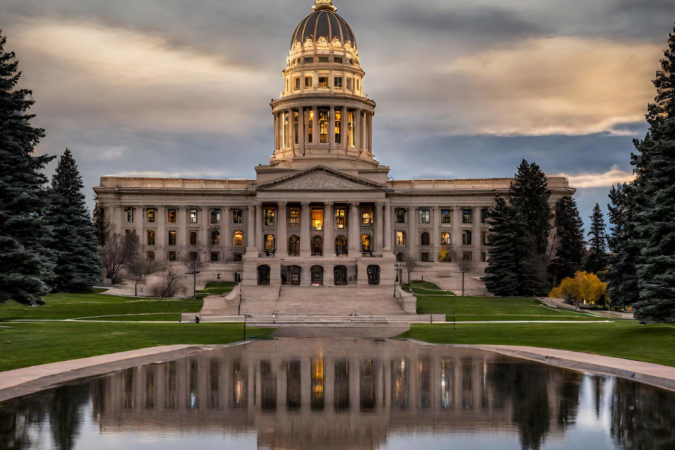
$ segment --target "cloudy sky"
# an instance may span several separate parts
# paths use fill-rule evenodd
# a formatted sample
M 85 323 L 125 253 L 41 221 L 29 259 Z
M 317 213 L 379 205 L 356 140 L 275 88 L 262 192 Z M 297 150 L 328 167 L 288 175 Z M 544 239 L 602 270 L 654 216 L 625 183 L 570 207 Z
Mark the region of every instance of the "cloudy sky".
M 366 77 L 364 90 L 379 103 L 375 120 L 374 149 L 379 160 L 392 168 L 393 178 L 446 178 L 509 177 L 523 158 L 537 162 L 549 174 L 566 174 L 578 189 L 577 199 L 585 219 L 596 202 L 606 204 L 609 185 L 631 178 L 629 160 L 633 138 L 643 136 L 646 105 L 655 96 L 651 81 L 675 18 L 675 1 L 661 0 L 335 0 L 338 11 L 354 28 Z M 24 75 L 21 84 L 34 90 L 36 124 L 48 130 L 38 152 L 59 155 L 68 146 L 78 160 L 89 194 L 101 175 L 254 178 L 254 165 L 267 163 L 273 149 L 273 123 L 268 102 L 282 90 L 281 73 L 295 26 L 309 13 L 313 0 L 115 0 L 0 0 L 0 27 L 8 38 L 7 49 L 17 52 Z

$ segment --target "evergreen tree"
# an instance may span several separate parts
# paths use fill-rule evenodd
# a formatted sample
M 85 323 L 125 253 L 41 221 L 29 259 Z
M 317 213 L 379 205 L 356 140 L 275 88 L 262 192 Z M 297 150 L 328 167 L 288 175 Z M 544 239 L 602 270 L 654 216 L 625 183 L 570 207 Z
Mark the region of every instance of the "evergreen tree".
M 577 271 L 582 269 L 585 255 L 583 222 L 579 214 L 575 200 L 571 197 L 567 196 L 561 199 L 556 203 L 555 214 L 555 228 L 556 232 L 555 253 L 549 265 L 548 271 L 553 285 L 558 286 L 564 278 L 573 277 Z
M 488 220 L 490 224 L 490 233 L 488 237 L 489 245 L 489 264 L 485 271 L 486 275 L 485 280 L 487 289 L 492 293 L 498 296 L 512 296 L 518 293 L 518 263 L 516 255 L 512 252 L 515 235 L 512 227 L 514 211 L 507 203 L 504 197 L 498 196 L 494 205 L 488 212 Z
M 640 248 L 635 245 L 634 240 L 635 233 L 633 225 L 634 221 L 630 217 L 632 210 L 630 203 L 631 199 L 626 185 L 618 185 L 611 189 L 609 197 L 612 203 L 608 205 L 610 222 L 613 226 L 612 231 L 612 236 L 607 239 L 611 253 L 609 257 L 610 266 L 606 276 L 609 297 L 613 305 L 626 308 L 635 304 L 639 299 L 639 289 L 638 285 L 636 263 Z
M 33 104 L 31 91 L 24 89 L 15 89 L 21 76 L 14 52 L 5 52 L 6 38 L 0 33 L 0 304 L 11 299 L 23 304 L 43 304 L 41 297 L 49 292 L 53 271 L 52 253 L 49 249 L 50 231 L 42 216 L 47 205 L 47 198 L 43 187 L 48 179 L 39 172 L 53 157 L 33 155 L 34 149 L 44 134 L 44 130 L 34 127 L 29 123 L 35 116 L 27 113 Z
M 586 271 L 597 275 L 607 270 L 608 264 L 606 225 L 604 220 L 604 216 L 600 208 L 599 204 L 596 204 L 591 218 L 591 225 L 589 235 L 591 238 L 589 242 L 590 247 L 585 266 Z
M 534 163 L 530 164 L 524 159 L 519 167 L 516 176 L 509 193 L 509 200 L 512 205 L 522 217 L 528 234 L 534 240 L 536 253 L 542 255 L 546 254 L 550 232 L 552 228 L 551 224 L 552 214 L 549 204 L 549 200 L 551 193 L 547 185 L 547 178 L 538 165 Z
M 101 281 L 102 266 L 98 251 L 96 232 L 85 203 L 85 195 L 81 192 L 84 187 L 78 168 L 70 150 L 66 149 L 59 162 L 52 180 L 52 201 L 48 216 L 53 232 L 52 248 L 56 254 L 55 283 L 56 290 L 70 292 L 82 292 L 90 290 L 93 286 Z

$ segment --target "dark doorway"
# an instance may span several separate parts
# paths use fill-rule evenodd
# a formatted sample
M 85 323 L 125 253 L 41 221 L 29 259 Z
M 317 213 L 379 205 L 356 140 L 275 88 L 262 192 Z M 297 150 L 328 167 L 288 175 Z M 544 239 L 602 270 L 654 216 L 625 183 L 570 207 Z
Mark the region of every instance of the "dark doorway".
M 430 237 L 429 233 L 425 232 L 421 234 L 421 245 L 424 246 L 429 246 L 430 244 Z
M 288 267 L 288 283 L 293 286 L 300 286 L 301 282 L 301 268 L 298 266 L 292 266 Z
M 311 282 L 312 286 L 322 286 L 323 284 L 323 267 L 319 266 L 314 266 L 311 270 Z
M 271 270 L 269 266 L 263 265 L 265 266 L 262 266 L 258 267 L 258 285 L 262 286 L 266 285 L 270 285 L 270 274 Z
M 380 283 L 380 267 L 378 266 L 368 266 L 367 271 L 368 281 L 369 285 L 379 285 Z
M 336 266 L 334 270 L 334 275 L 335 285 L 338 286 L 342 286 L 347 285 L 347 268 L 344 266 Z

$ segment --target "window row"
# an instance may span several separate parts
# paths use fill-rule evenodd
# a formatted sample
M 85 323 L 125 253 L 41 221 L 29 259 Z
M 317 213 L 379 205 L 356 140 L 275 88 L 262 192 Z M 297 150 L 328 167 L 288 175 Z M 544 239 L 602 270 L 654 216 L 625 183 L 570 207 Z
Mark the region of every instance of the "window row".
M 431 209 L 421 208 L 418 212 L 418 224 L 431 224 Z M 407 222 L 408 209 L 404 208 L 395 208 L 395 223 L 400 224 L 406 224 Z M 440 209 L 440 219 L 442 225 L 450 225 L 452 222 L 452 209 Z M 472 209 L 462 209 L 462 213 L 461 220 L 463 224 L 472 224 L 474 220 L 474 214 Z M 485 224 L 487 219 L 487 209 L 481 209 L 480 223 Z
M 174 251 L 169 251 L 167 254 L 167 260 L 170 262 L 178 262 L 178 252 Z M 222 260 L 221 253 L 217 252 L 210 252 L 210 262 L 219 262 Z M 153 262 L 156 258 L 156 253 L 153 251 L 146 251 L 146 259 Z M 243 254 L 239 253 L 234 253 L 232 256 L 232 261 L 237 262 L 243 261 Z M 192 251 L 189 255 L 189 259 L 193 259 L 198 258 L 198 253 Z
M 302 114 L 302 119 L 307 134 L 306 139 L 307 143 L 311 144 L 316 143 L 325 144 L 329 144 L 332 122 L 332 130 L 336 144 L 342 144 L 345 132 L 349 147 L 356 147 L 356 128 L 357 112 L 353 110 L 347 110 L 347 129 L 344 130 L 343 124 L 344 112 L 342 108 L 335 108 L 333 117 L 331 119 L 330 108 L 320 108 L 316 110 L 312 109 L 304 110 Z M 300 111 L 296 111 L 281 113 L 280 115 L 278 132 L 280 137 L 277 144 L 286 148 L 291 147 L 291 139 L 295 146 L 299 145 L 300 135 L 299 129 L 300 125 L 301 115 Z M 291 136 L 291 125 L 293 128 Z
M 395 246 L 401 247 L 407 245 L 406 232 L 398 230 L 395 233 Z M 464 230 L 462 233 L 462 245 L 466 246 L 468 245 L 472 245 L 472 231 L 468 230 Z M 442 232 L 440 236 L 440 245 L 452 245 L 452 238 L 450 232 Z M 420 246 L 431 246 L 431 235 L 427 232 L 423 232 L 420 236 Z M 481 232 L 481 245 L 488 245 L 489 232 Z
M 221 212 L 222 210 L 218 208 L 211 208 L 209 211 L 209 224 L 220 224 L 222 219 Z M 232 224 L 241 224 L 244 222 L 243 209 L 231 209 L 230 214 Z M 200 210 L 194 208 L 186 210 L 186 215 L 187 223 L 195 224 L 199 223 L 199 214 Z M 145 211 L 145 219 L 147 223 L 156 223 L 158 220 L 158 209 L 154 208 L 147 208 Z M 166 210 L 166 219 L 167 223 L 178 223 L 178 214 L 179 210 L 174 208 L 170 208 Z M 134 223 L 136 220 L 136 208 L 124 208 L 125 219 L 125 223 Z
M 312 64 L 316 61 L 319 63 L 331 63 L 331 58 L 328 56 L 317 56 L 319 57 L 314 57 L 294 58 L 291 62 L 292 66 L 298 63 Z M 340 64 L 344 63 L 344 57 L 332 56 L 332 61 L 334 63 Z M 349 58 L 348 60 L 349 64 L 356 65 L 356 63 L 353 59 Z
M 211 230 L 209 233 L 209 241 L 210 245 L 215 246 L 221 245 L 221 235 L 219 230 Z M 188 231 L 188 246 L 195 246 L 199 245 L 199 231 L 195 230 Z M 233 247 L 243 247 L 244 243 L 244 233 L 240 231 L 233 232 Z M 156 246 L 156 237 L 157 235 L 155 230 L 146 230 L 146 245 L 151 246 Z M 178 246 L 178 232 L 174 230 L 169 230 L 167 233 L 169 246 Z
M 343 89 L 344 86 L 348 90 L 354 90 L 359 92 L 361 87 L 360 80 L 361 79 L 348 77 L 346 79 L 341 76 L 334 76 L 332 79 L 332 87 L 335 89 Z M 329 89 L 331 86 L 330 81 L 330 76 L 327 74 L 322 74 L 317 77 L 317 87 L 321 89 Z M 304 89 L 310 89 L 314 87 L 314 76 L 304 76 Z M 301 77 L 294 77 L 293 86 L 293 91 L 300 91 L 303 81 Z M 289 87 L 287 82 L 287 91 L 290 91 Z

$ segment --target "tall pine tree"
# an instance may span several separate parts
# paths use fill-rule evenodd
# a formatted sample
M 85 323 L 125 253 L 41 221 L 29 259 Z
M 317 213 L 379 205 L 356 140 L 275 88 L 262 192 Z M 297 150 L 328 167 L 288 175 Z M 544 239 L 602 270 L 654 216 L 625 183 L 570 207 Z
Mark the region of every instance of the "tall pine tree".
M 574 277 L 575 273 L 583 268 L 583 264 L 585 255 L 583 222 L 579 214 L 575 200 L 569 196 L 565 196 L 556 203 L 555 212 L 555 238 L 554 254 L 550 262 L 548 270 L 552 284 L 558 286 L 564 278 Z
M 48 216 L 53 232 L 53 239 L 52 248 L 56 254 L 55 283 L 56 290 L 69 292 L 85 292 L 101 281 L 102 265 L 98 251 L 96 231 L 85 204 L 85 197 L 82 191 L 84 187 L 80 173 L 70 150 L 66 149 L 59 162 L 52 180 L 51 205 Z
M 5 52 L 6 39 L 0 32 L 0 304 L 12 299 L 20 303 L 32 305 L 44 303 L 41 297 L 49 292 L 53 273 L 52 253 L 49 248 L 50 231 L 43 218 L 47 203 L 47 196 L 43 187 L 47 180 L 39 171 L 54 158 L 47 156 L 34 156 L 34 149 L 44 134 L 44 130 L 32 126 L 30 121 L 35 117 L 27 112 L 33 104 L 32 91 L 16 88 L 21 75 L 14 52 Z
M 599 204 L 596 204 L 591 218 L 591 222 L 589 234 L 590 238 L 589 245 L 590 246 L 588 255 L 585 266 L 586 271 L 597 275 L 607 270 L 608 266 L 607 242 L 606 227 L 603 214 Z
M 509 200 L 512 206 L 518 211 L 526 225 L 528 235 L 534 240 L 536 253 L 542 255 L 546 254 L 549 236 L 552 228 L 551 222 L 552 214 L 549 202 L 551 193 L 548 187 L 546 176 L 536 163 L 529 164 L 525 159 L 519 166 L 516 176 L 509 193 Z
M 512 224 L 514 220 L 514 210 L 507 203 L 504 197 L 498 196 L 494 205 L 488 212 L 488 220 L 490 225 L 489 244 L 489 264 L 485 271 L 486 275 L 485 280 L 487 289 L 495 295 L 504 297 L 517 295 L 519 289 L 518 264 L 517 255 L 513 253 L 513 243 L 516 238 Z

